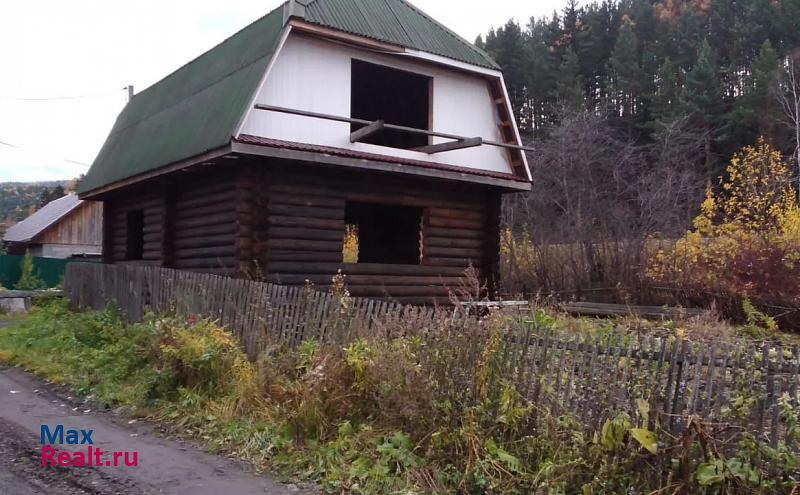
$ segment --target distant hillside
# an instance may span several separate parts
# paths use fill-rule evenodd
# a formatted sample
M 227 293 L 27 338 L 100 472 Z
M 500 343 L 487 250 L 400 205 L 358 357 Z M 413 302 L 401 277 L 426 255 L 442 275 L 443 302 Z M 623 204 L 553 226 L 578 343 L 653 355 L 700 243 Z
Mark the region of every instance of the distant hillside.
M 25 218 L 31 213 L 48 202 L 63 196 L 65 190 L 72 181 L 64 180 L 64 181 L 20 182 L 0 182 L 0 222 L 7 224 L 13 224 Z

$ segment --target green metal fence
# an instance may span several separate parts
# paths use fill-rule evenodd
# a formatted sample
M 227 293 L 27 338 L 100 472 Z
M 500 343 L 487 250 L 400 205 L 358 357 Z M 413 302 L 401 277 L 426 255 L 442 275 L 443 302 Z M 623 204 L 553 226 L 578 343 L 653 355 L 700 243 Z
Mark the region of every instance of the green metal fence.
M 54 287 L 62 282 L 68 260 L 51 258 L 33 257 L 33 264 L 36 275 L 44 281 L 48 287 Z M 7 289 L 13 289 L 21 275 L 21 267 L 23 256 L 15 255 L 0 255 L 0 284 Z

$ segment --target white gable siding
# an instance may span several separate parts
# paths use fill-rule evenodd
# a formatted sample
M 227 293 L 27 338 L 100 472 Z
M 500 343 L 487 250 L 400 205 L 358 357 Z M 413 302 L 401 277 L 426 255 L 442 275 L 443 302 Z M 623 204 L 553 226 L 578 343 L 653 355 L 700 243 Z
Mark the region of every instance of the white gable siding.
M 485 78 L 463 72 L 414 61 L 398 55 L 385 55 L 319 39 L 292 33 L 279 53 L 256 99 L 256 103 L 350 117 L 350 95 L 351 59 L 357 59 L 418 73 L 433 78 L 432 121 L 434 131 L 498 141 L 502 141 L 498 127 L 499 120 Z M 329 146 L 511 174 L 512 170 L 505 150 L 494 146 L 484 146 L 429 155 L 424 153 L 360 143 L 349 143 L 350 124 L 259 110 L 252 110 L 248 114 L 240 133 L 269 138 Z M 401 98 L 402 95 L 387 94 L 386 98 Z M 433 143 L 444 142 L 448 139 L 433 138 Z

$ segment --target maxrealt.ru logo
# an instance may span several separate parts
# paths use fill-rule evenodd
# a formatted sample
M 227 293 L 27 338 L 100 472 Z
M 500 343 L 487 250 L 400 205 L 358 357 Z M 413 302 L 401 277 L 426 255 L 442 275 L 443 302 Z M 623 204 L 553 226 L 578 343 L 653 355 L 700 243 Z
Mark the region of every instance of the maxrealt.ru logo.
M 40 436 L 42 447 L 42 466 L 82 467 L 87 466 L 115 466 L 134 467 L 138 465 L 138 452 L 118 451 L 106 452 L 94 446 L 92 436 L 95 430 L 69 429 L 60 424 L 51 429 L 49 425 L 41 425 Z M 55 446 L 86 446 L 85 449 L 58 451 Z

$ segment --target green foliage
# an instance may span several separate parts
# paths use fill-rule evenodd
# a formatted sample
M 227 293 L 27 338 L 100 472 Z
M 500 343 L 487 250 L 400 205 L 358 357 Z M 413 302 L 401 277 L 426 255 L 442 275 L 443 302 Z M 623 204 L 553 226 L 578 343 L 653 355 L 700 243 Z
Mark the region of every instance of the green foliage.
M 558 71 L 556 83 L 555 94 L 558 102 L 573 110 L 579 110 L 583 108 L 584 104 L 584 96 L 583 81 L 580 72 L 580 68 L 578 58 L 573 50 L 568 50 L 566 53 Z
M 665 123 L 670 122 L 679 117 L 682 110 L 680 104 L 681 84 L 678 78 L 677 69 L 671 59 L 668 56 L 658 70 L 657 75 L 656 90 L 651 99 L 651 111 L 655 122 Z
M 21 275 L 14 288 L 18 290 L 34 290 L 46 288 L 46 284 L 39 275 L 38 270 L 34 267 L 33 258 L 29 250 L 27 251 L 20 264 L 21 268 Z
M 123 404 L 173 427 L 175 432 L 205 441 L 211 450 L 250 460 L 258 469 L 276 469 L 292 476 L 316 482 L 328 493 L 602 494 L 647 493 L 666 488 L 683 493 L 739 488 L 735 493 L 789 493 L 791 474 L 798 469 L 797 459 L 782 442 L 775 449 L 744 435 L 735 457 L 701 454 L 716 451 L 702 425 L 691 426 L 679 439 L 663 434 L 647 400 L 637 399 L 635 413 L 611 412 L 596 431 L 543 406 L 549 399 L 545 388 L 539 405 L 527 402 L 504 366 L 508 352 L 501 329 L 512 321 L 491 318 L 477 329 L 436 328 L 426 340 L 410 336 L 358 339 L 343 347 L 305 341 L 295 349 L 272 347 L 254 365 L 242 354 L 234 337 L 211 322 L 192 317 L 146 318 L 145 324 L 125 325 L 116 311 L 70 313 L 64 301 L 51 301 L 37 308 L 16 326 L 0 333 L 0 360 L 24 366 L 46 377 L 68 385 L 108 406 Z M 780 403 L 789 437 L 800 436 L 798 416 L 787 393 Z M 534 314 L 536 325 L 551 326 L 558 322 L 544 311 Z
M 0 220 L 9 223 L 14 223 L 22 220 L 46 203 L 63 196 L 66 181 L 54 181 L 50 182 L 36 182 L 26 183 L 12 182 L 0 183 Z
M 747 324 L 743 329 L 747 333 L 754 335 L 774 335 L 778 330 L 778 326 L 773 318 L 759 311 L 752 303 L 749 298 L 745 297 L 742 301 L 742 307 Z
M 782 68 L 780 62 L 793 53 L 798 45 L 797 0 L 744 0 L 735 2 L 714 0 L 661 1 L 633 0 L 597 0 L 579 3 L 564 0 L 565 9 L 551 16 L 530 19 L 530 23 L 521 26 L 514 20 L 480 38 L 480 45 L 502 65 L 519 126 L 523 133 L 545 135 L 558 123 L 564 106 L 607 115 L 612 126 L 621 129 L 629 139 L 652 141 L 659 125 L 691 114 L 691 133 L 708 135 L 705 160 L 696 162 L 699 173 L 717 173 L 721 165 L 717 158 L 729 156 L 737 149 L 752 144 L 758 135 L 764 135 L 784 152 L 793 149 L 791 137 L 781 126 L 782 117 L 774 93 L 776 76 Z

